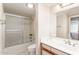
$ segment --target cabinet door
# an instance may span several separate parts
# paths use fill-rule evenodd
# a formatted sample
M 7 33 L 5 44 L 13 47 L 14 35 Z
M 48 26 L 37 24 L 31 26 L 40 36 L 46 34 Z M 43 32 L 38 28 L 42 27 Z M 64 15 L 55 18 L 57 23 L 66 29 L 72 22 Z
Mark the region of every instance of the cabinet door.
M 51 54 L 47 51 L 50 51 L 50 47 L 45 44 L 41 44 L 41 50 L 42 48 L 41 53 L 43 55 L 49 55 Z
M 58 55 L 67 55 L 67 53 L 60 51 L 54 48 L 51 48 L 51 52 L 56 53 Z
M 52 55 L 50 53 L 44 50 L 42 50 L 42 55 Z
M 42 49 L 41 52 L 42 55 L 56 55 L 56 54 L 51 52 L 51 47 L 45 44 L 42 44 L 41 49 Z
M 42 44 L 42 48 L 44 48 L 48 50 L 50 50 L 50 47 L 45 44 Z
M 44 55 L 68 55 L 68 54 L 64 52 L 54 48 L 49 46 L 45 44 L 42 44 L 41 47 L 41 54 Z

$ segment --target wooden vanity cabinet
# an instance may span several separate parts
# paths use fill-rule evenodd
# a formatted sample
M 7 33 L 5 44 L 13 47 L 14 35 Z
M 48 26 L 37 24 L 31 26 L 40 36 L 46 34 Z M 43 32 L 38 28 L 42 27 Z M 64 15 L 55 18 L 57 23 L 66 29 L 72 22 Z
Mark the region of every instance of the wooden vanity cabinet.
M 51 52 L 51 48 L 48 46 L 44 44 L 41 44 L 41 55 L 55 55 L 55 53 Z
M 59 50 L 49 46 L 45 44 L 41 43 L 41 55 L 68 55 L 68 54 Z

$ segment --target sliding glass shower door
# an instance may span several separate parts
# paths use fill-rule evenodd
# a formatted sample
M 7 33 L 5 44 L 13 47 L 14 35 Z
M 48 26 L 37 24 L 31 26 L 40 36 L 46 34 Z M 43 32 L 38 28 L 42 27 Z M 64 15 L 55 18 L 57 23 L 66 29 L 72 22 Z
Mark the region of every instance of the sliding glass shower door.
M 30 22 L 27 22 L 27 19 L 25 19 L 23 18 L 10 15 L 6 15 L 6 19 L 5 32 L 5 47 L 8 47 L 20 44 L 26 43 L 30 41 L 29 39 L 30 29 Z M 29 21 L 30 20 L 28 20 L 28 21 Z

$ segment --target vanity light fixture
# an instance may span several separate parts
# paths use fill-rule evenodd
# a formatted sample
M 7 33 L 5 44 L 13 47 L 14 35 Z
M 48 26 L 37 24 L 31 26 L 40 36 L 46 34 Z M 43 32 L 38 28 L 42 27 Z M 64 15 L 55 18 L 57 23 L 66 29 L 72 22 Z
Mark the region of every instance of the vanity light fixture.
M 65 7 L 73 4 L 75 3 L 60 3 L 60 6 L 63 7 Z

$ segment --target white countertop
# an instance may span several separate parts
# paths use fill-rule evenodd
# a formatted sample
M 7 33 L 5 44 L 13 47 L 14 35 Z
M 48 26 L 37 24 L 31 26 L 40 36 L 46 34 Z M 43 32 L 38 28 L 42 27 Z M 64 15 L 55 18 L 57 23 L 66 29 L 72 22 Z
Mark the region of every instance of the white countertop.
M 79 53 L 79 44 L 78 46 L 74 46 L 66 44 L 65 45 L 64 41 L 66 39 L 60 38 L 53 37 L 53 38 L 46 37 L 42 38 L 41 39 L 41 43 L 43 43 L 47 45 L 57 49 L 61 51 L 65 52 L 72 55 L 78 55 Z

